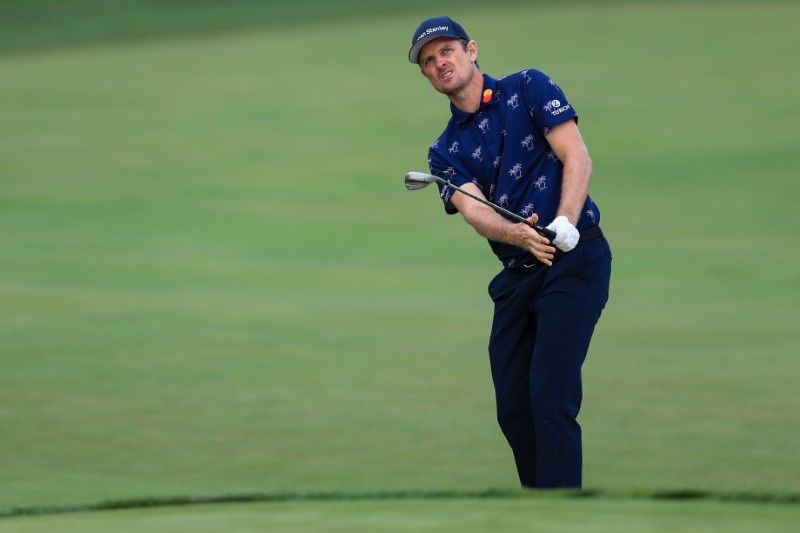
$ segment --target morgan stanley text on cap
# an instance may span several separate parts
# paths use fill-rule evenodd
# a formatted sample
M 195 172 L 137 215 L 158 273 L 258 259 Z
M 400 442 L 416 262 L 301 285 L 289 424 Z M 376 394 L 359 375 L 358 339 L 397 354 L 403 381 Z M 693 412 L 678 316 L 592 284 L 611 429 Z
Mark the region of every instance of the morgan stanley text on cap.
M 418 58 L 421 48 L 430 41 L 442 37 L 447 37 L 469 41 L 469 38 L 462 26 L 448 17 L 443 16 L 426 19 L 420 24 L 412 36 L 411 48 L 409 52 L 409 61 L 418 65 Z

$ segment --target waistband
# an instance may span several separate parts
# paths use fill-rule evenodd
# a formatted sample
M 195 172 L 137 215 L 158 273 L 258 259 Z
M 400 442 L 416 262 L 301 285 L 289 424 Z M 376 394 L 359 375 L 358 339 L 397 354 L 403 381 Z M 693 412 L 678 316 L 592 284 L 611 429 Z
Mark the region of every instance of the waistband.
M 506 268 L 517 270 L 531 268 L 541 264 L 532 253 L 528 253 L 517 261 L 515 266 L 506 266 Z M 579 231 L 580 238 L 578 243 L 603 237 L 603 232 L 599 226 L 592 226 Z M 557 249 L 554 260 L 565 253 Z

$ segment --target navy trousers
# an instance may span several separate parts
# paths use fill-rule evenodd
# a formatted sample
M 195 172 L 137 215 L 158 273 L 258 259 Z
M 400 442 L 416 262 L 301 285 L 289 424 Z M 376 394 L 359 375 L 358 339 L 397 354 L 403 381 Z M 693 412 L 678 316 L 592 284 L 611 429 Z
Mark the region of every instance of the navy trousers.
M 540 263 L 528 268 L 505 268 L 489 283 L 489 293 L 495 305 L 489 348 L 492 377 L 495 390 L 498 422 L 513 452 L 520 481 L 525 488 L 580 488 L 582 481 L 581 429 L 576 419 L 580 408 L 582 395 L 581 368 L 586 356 L 593 331 L 608 298 L 611 267 L 611 251 L 605 238 L 600 236 L 578 244 L 572 251 L 559 255 L 551 268 Z

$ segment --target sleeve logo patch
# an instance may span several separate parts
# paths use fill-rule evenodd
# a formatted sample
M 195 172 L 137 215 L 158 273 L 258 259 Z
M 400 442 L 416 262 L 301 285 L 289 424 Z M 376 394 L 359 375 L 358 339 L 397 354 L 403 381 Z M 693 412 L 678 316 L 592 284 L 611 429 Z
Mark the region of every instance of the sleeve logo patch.
M 571 107 L 567 102 L 564 106 L 559 100 L 555 99 L 548 102 L 543 106 L 543 110 L 550 113 L 552 116 L 556 116 L 570 109 Z

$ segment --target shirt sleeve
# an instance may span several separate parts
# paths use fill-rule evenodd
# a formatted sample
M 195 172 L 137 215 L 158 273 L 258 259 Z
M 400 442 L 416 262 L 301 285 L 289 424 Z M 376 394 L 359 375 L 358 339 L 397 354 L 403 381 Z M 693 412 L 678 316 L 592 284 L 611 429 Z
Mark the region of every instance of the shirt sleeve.
M 545 136 L 554 126 L 573 119 L 577 122 L 577 114 L 574 108 L 556 82 L 543 73 L 537 70 L 528 70 L 523 78 L 523 83 L 531 117 L 535 125 Z
M 429 151 L 429 163 L 431 174 L 432 174 L 450 181 L 454 185 L 460 187 L 471 181 L 462 165 L 455 158 L 446 158 L 433 146 Z M 450 202 L 454 190 L 443 185 L 439 185 L 440 196 L 443 201 L 445 210 L 447 214 L 455 214 L 459 210 Z

